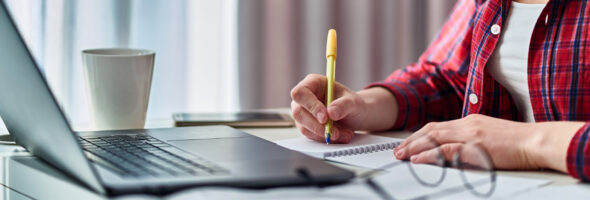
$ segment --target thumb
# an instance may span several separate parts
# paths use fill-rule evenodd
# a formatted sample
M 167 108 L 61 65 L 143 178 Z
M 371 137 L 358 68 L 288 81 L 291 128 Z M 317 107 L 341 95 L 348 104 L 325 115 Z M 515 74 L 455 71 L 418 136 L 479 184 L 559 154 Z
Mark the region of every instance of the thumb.
M 353 95 L 347 95 L 333 101 L 327 108 L 329 117 L 333 120 L 336 121 L 343 119 L 352 113 L 356 112 L 357 108 L 357 106 L 353 97 Z

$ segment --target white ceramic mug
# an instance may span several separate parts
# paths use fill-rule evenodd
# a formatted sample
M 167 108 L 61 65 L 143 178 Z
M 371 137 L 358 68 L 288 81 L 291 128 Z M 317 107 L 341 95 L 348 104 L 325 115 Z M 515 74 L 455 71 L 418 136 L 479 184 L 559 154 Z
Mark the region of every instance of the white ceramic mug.
M 155 52 L 149 50 L 116 48 L 107 48 L 103 49 L 90 49 L 82 51 L 83 70 L 85 76 L 86 94 L 89 100 L 90 122 L 91 129 L 99 130 L 130 129 L 139 129 L 144 128 L 148 105 L 155 56 Z

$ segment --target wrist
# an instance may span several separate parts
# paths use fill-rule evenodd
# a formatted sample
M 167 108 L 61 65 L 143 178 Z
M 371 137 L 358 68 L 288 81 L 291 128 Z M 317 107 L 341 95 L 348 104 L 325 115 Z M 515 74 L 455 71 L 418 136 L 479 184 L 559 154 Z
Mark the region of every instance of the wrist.
M 585 123 L 581 122 L 544 122 L 542 123 L 531 123 L 531 128 L 529 138 L 525 150 L 528 158 L 530 158 L 530 163 L 537 168 L 548 168 L 564 172 L 567 172 L 566 164 L 567 150 L 572 138 L 578 130 Z
M 362 130 L 374 131 L 378 131 L 387 130 L 391 129 L 396 121 L 398 112 L 397 102 L 395 98 L 387 89 L 380 87 L 373 87 L 356 92 L 361 98 L 364 103 L 363 107 L 363 111 L 365 115 Z
M 522 131 L 525 135 L 524 144 L 522 150 L 524 157 L 526 168 L 538 169 L 543 168 L 548 168 L 547 164 L 544 158 L 544 150 L 543 146 L 547 145 L 547 141 L 549 140 L 549 135 L 542 127 L 539 123 L 525 123 L 527 128 Z

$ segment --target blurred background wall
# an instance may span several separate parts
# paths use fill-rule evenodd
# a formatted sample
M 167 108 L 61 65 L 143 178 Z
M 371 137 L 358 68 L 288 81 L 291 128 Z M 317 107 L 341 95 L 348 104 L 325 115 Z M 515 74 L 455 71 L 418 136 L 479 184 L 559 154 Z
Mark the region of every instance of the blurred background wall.
M 338 38 L 338 54 L 336 70 L 336 80 L 345 84 L 354 90 L 359 90 L 371 82 L 382 80 L 390 73 L 415 61 L 441 28 L 454 4 L 455 0 L 244 0 L 239 2 L 238 20 L 239 40 L 239 80 L 240 104 L 243 109 L 253 108 L 288 107 L 291 100 L 289 94 L 290 89 L 308 73 L 325 74 L 325 49 L 327 32 L 331 28 L 337 29 Z
M 88 122 L 88 113 L 80 51 L 89 48 L 121 47 L 126 48 L 144 48 L 156 51 L 156 60 L 147 119 L 169 119 L 174 112 L 214 112 L 264 108 L 289 107 L 290 99 L 289 90 L 308 73 L 325 74 L 325 42 L 328 29 L 335 28 L 338 32 L 337 80 L 358 91 L 371 82 L 384 79 L 389 73 L 414 61 L 435 36 L 456 0 L 82 0 L 5 0 L 27 44 L 70 120 L 75 124 Z

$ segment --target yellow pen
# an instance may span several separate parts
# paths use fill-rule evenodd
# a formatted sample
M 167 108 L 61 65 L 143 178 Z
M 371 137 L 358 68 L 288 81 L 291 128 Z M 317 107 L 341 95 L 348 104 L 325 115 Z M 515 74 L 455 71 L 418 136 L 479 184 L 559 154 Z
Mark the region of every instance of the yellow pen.
M 327 78 L 326 101 L 326 108 L 333 100 L 334 87 L 335 77 L 335 66 L 337 51 L 337 38 L 335 29 L 330 29 L 327 38 L 326 55 L 327 63 L 326 74 Z M 330 144 L 332 130 L 333 122 L 329 117 L 325 125 L 325 138 L 326 144 Z

